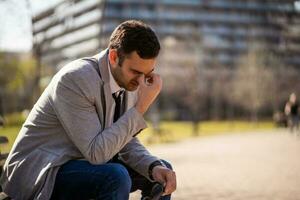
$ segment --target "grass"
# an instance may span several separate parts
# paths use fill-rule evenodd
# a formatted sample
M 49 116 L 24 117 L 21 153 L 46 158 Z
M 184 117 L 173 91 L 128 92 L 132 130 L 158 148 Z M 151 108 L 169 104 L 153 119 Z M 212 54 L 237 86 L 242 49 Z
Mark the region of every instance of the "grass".
M 149 123 L 149 128 L 143 131 L 139 136 L 140 139 L 143 143 L 148 144 L 166 142 L 175 142 L 189 137 L 200 136 L 207 136 L 221 134 L 241 133 L 245 133 L 251 131 L 267 130 L 271 130 L 276 128 L 274 123 L 270 121 L 253 123 L 244 121 L 205 121 L 198 124 L 198 130 L 197 134 L 193 133 L 193 124 L 190 122 L 162 122 L 160 126 L 161 131 L 155 133 L 151 125 Z
M 160 132 L 154 132 L 153 128 L 149 122 L 149 128 L 145 130 L 138 136 L 142 142 L 147 145 L 151 144 L 160 143 L 174 142 L 179 141 L 186 138 L 194 136 L 193 133 L 193 127 L 191 122 L 176 122 L 173 121 L 169 122 L 162 122 L 160 126 Z M 199 129 L 197 135 L 198 136 L 207 136 L 221 134 L 229 134 L 238 132 L 242 133 L 245 132 L 263 130 L 270 130 L 275 129 L 274 123 L 269 121 L 263 122 L 252 123 L 244 121 L 205 121 L 198 124 Z M 1 152 L 8 152 L 11 148 L 16 137 L 20 129 L 20 126 L 10 126 L 8 127 L 0 128 L 0 136 L 8 136 L 9 144 L 1 146 Z
M 9 151 L 11 148 L 13 144 L 13 142 L 17 136 L 18 133 L 20 129 L 20 126 L 11 126 L 7 127 L 4 127 L 0 128 L 0 136 L 6 136 L 8 138 L 9 142 L 8 144 L 1 144 L 1 149 L 0 149 L 2 153 L 6 152 L 10 152 Z

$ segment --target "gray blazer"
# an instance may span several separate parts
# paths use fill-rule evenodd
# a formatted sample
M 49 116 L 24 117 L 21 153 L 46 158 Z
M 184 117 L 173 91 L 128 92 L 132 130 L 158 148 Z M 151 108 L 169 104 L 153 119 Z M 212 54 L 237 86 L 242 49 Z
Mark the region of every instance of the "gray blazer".
M 115 154 L 119 152 L 119 158 L 136 171 L 148 178 L 148 168 L 151 163 L 158 159 L 150 154 L 135 136 L 141 130 L 146 128 L 146 124 L 141 114 L 133 107 L 136 101 L 136 92 L 126 92 L 125 96 L 126 106 L 126 111 L 118 121 L 112 124 L 111 112 L 113 99 L 111 93 L 109 82 L 109 75 L 107 59 L 107 49 L 94 57 L 80 59 L 72 62 L 61 69 L 53 78 L 50 83 L 34 106 L 19 133 L 4 166 L 4 170 L 0 182 L 5 193 L 17 200 L 39 199 L 43 200 L 50 199 L 55 181 L 56 174 L 60 166 L 70 160 L 75 159 L 85 159 L 94 164 L 102 164 L 110 160 Z

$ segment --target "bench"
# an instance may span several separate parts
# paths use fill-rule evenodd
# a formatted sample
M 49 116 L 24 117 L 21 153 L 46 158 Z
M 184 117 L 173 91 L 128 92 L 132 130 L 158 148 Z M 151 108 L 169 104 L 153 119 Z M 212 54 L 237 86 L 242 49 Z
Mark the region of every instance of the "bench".
M 0 176 L 2 173 L 2 168 L 6 159 L 8 155 L 8 153 L 2 153 L 1 151 L 1 147 L 0 149 Z M 7 137 L 3 136 L 0 136 L 0 147 L 5 144 L 8 144 L 8 140 Z
M 2 173 L 2 169 L 6 159 L 8 155 L 8 153 L 3 153 L 1 152 L 1 147 L 0 149 L 0 177 Z M 7 137 L 3 136 L 0 136 L 0 147 L 3 145 L 8 144 L 8 141 Z M 8 200 L 10 199 L 6 194 L 2 192 L 2 189 L 0 185 L 0 200 Z

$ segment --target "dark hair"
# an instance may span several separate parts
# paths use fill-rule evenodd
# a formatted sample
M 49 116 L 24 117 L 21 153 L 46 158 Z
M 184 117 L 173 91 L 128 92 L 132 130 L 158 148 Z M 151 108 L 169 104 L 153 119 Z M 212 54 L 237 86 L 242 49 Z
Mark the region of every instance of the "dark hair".
M 122 64 L 124 57 L 134 51 L 136 51 L 139 56 L 144 59 L 149 59 L 157 57 L 160 49 L 160 45 L 157 37 L 151 27 L 140 21 L 134 20 L 130 20 L 122 23 L 114 30 L 110 38 L 109 45 L 108 47 L 111 49 L 116 49 L 119 59 L 119 64 Z

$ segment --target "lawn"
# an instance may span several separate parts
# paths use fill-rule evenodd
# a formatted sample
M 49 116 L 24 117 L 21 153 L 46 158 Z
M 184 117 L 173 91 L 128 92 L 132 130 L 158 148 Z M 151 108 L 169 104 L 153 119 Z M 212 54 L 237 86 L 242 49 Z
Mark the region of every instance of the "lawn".
M 240 133 L 245 133 L 250 131 L 269 130 L 275 129 L 276 127 L 274 123 L 270 121 L 253 123 L 244 121 L 205 121 L 198 124 L 198 130 L 197 134 L 193 133 L 193 124 L 190 122 L 162 122 L 160 126 L 161 131 L 155 133 L 150 123 L 149 128 L 144 130 L 139 136 L 140 140 L 144 143 L 148 144 L 166 142 L 173 142 L 181 140 L 189 137 L 193 137 L 197 136 L 201 137 L 214 135 L 221 134 L 230 134 L 239 132 Z
M 4 144 L 6 145 L 1 144 L 1 149 L 0 149 L 2 153 L 5 152 L 9 152 L 9 151 L 11 148 L 13 144 L 13 142 L 17 136 L 18 132 L 19 132 L 20 128 L 19 126 L 10 126 L 12 127 L 7 127 L 3 128 L 3 127 L 1 128 L 0 126 L 0 136 L 6 136 L 8 138 L 9 142 L 9 144 Z
M 167 121 L 161 123 L 160 128 L 160 132 L 155 132 L 149 122 L 149 128 L 140 133 L 138 137 L 139 137 L 142 142 L 147 145 L 152 144 L 160 143 L 173 142 L 179 141 L 186 138 L 194 136 L 193 133 L 193 127 L 191 122 L 171 122 Z M 198 124 L 199 129 L 198 130 L 197 136 L 201 137 L 219 134 L 229 134 L 239 132 L 246 132 L 260 130 L 268 130 L 275 129 L 274 123 L 270 121 L 264 122 L 251 123 L 244 121 L 205 121 Z M 8 152 L 12 145 L 19 131 L 20 127 L 18 126 L 12 126 L 10 127 L 0 128 L 0 135 L 7 136 L 9 140 L 9 144 L 1 146 L 1 152 Z

